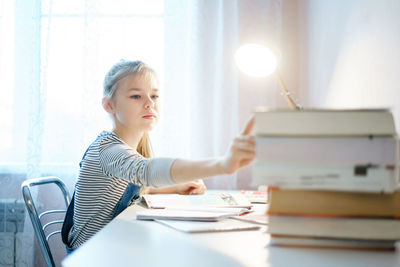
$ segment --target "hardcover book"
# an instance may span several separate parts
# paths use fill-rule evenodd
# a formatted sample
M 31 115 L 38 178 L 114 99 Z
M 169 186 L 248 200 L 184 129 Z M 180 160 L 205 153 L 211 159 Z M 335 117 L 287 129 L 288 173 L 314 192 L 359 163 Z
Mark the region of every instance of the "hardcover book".
M 354 217 L 375 217 L 400 218 L 400 190 L 389 194 L 377 193 L 343 192 L 337 191 L 303 190 L 271 189 L 270 192 L 270 204 L 267 213 L 271 215 L 288 215 L 311 216 L 331 216 Z
M 396 132 L 392 113 L 387 109 L 304 109 L 300 110 L 288 109 L 272 109 L 258 108 L 255 113 L 255 135 L 260 136 L 395 136 Z
M 392 251 L 396 249 L 396 241 L 378 240 L 363 240 L 345 239 L 325 238 L 307 237 L 293 236 L 289 236 L 271 235 L 270 244 L 271 246 L 302 248 L 317 248 L 338 249 L 365 250 Z
M 395 241 L 400 239 L 400 219 L 388 218 L 364 218 L 332 217 L 298 216 L 269 216 L 269 222 L 268 233 L 275 235 L 296 236 L 330 238 L 338 238 L 358 240 Z

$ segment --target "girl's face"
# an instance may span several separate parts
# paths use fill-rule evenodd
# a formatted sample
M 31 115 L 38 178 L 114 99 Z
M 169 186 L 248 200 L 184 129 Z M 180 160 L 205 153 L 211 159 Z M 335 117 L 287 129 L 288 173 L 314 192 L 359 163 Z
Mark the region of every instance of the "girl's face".
M 150 75 L 144 75 L 132 74 L 125 77 L 118 82 L 117 88 L 110 102 L 112 109 L 111 114 L 112 112 L 114 118 L 116 127 L 121 126 L 127 129 L 146 132 L 152 130 L 158 121 L 159 117 L 159 110 L 158 103 L 159 93 L 157 80 Z

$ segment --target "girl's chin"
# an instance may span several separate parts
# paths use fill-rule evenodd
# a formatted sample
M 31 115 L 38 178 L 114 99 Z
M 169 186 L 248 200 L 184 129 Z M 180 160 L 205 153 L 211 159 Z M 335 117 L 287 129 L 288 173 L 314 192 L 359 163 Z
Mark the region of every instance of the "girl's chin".
M 141 124 L 135 123 L 131 123 L 133 124 L 127 123 L 126 122 L 125 127 L 130 129 L 135 132 L 137 131 L 142 132 L 147 132 L 152 130 L 156 127 L 157 123 L 157 121 L 147 121 L 144 123 L 139 123 Z
M 157 123 L 155 122 L 151 122 L 153 123 L 150 123 L 146 125 L 143 126 L 143 130 L 146 131 L 150 131 L 154 129 Z

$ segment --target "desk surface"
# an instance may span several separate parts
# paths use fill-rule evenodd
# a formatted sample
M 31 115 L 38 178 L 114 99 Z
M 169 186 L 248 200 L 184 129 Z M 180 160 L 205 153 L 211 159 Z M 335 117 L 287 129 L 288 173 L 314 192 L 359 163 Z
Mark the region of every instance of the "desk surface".
M 268 246 L 269 238 L 265 228 L 253 231 L 224 232 L 212 233 L 190 234 L 177 231 L 153 221 L 135 221 L 135 212 L 143 208 L 136 205 L 128 208 L 92 238 L 62 262 L 63 267 L 86 266 L 175 266 L 292 266 L 378 266 L 382 267 L 389 266 L 400 266 L 400 251 L 392 252 L 375 252 L 343 250 L 287 248 L 272 247 Z

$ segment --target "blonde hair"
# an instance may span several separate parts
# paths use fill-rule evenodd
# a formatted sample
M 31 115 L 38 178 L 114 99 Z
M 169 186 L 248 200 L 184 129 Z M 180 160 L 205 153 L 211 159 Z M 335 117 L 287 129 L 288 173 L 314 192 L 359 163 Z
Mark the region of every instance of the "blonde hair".
M 148 133 L 144 133 L 138 144 L 137 148 L 137 152 L 146 158 L 151 158 L 153 154 L 153 151 Z
M 136 74 L 141 75 L 145 77 L 157 80 L 157 76 L 154 70 L 142 61 L 130 61 L 122 60 L 112 66 L 105 76 L 103 84 L 103 96 L 109 98 L 113 97 L 118 85 L 118 82 L 125 77 L 132 74 Z M 137 149 L 137 152 L 146 158 L 152 158 L 152 148 L 149 136 L 146 132 L 144 134 L 139 142 Z
M 137 147 L 137 152 L 146 158 L 151 158 L 153 154 L 152 150 L 153 151 L 148 133 L 144 133 L 144 134 L 139 142 L 138 146 Z M 142 187 L 139 194 L 141 195 L 145 194 L 149 194 L 150 190 L 150 188 L 146 186 L 142 186 Z

